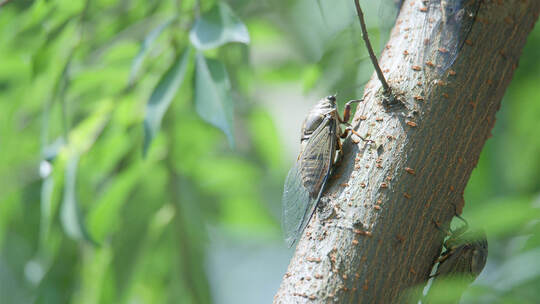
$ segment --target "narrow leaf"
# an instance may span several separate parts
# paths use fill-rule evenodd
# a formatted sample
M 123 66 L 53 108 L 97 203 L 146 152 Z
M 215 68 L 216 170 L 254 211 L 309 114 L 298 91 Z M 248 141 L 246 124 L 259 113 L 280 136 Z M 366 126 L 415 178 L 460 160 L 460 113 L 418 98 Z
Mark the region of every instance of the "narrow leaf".
M 95 207 L 87 214 L 88 222 L 88 227 L 98 242 L 102 242 L 107 236 L 111 234 L 116 227 L 117 223 L 117 219 L 121 216 L 122 207 L 128 202 L 128 198 L 141 178 L 148 169 L 148 162 L 140 161 L 116 176 L 115 180 L 111 182 L 107 189 L 104 190 L 102 195 L 96 198 L 94 203 Z
M 43 179 L 41 187 L 40 198 L 40 225 L 39 246 L 43 248 L 46 241 L 49 235 L 50 228 L 52 224 L 52 198 L 54 186 L 54 178 L 49 172 L 45 172 L 42 175 Z M 51 164 L 47 161 L 43 160 L 40 167 L 41 171 L 52 170 Z M 51 169 L 41 169 L 48 166 Z
M 176 58 L 174 63 L 162 77 L 157 85 L 154 89 L 151 95 L 146 108 L 146 114 L 144 122 L 145 138 L 144 140 L 143 155 L 146 156 L 147 151 L 152 140 L 160 129 L 162 119 L 171 102 L 182 83 L 184 78 L 187 65 L 191 51 L 189 49 Z
M 230 42 L 238 42 L 248 44 L 250 40 L 247 28 L 234 13 L 228 5 L 221 1 L 217 5 L 197 19 L 193 27 L 190 32 L 190 41 L 198 50 L 205 50 L 215 48 Z
M 78 206 L 76 196 L 76 178 L 79 156 L 74 153 L 70 153 L 66 167 L 65 178 L 64 193 L 60 216 L 63 228 L 68 236 L 76 240 L 84 240 L 94 244 L 96 244 L 90 236 L 84 224 L 84 221 Z
M 206 58 L 198 52 L 196 62 L 196 76 L 195 101 L 197 113 L 206 121 L 222 130 L 228 139 L 232 148 L 234 145 L 234 138 L 232 133 L 233 105 L 232 99 L 229 93 L 231 88 L 228 76 L 224 65 L 220 62 L 216 60 Z
M 141 45 L 141 47 L 138 53 L 134 59 L 132 64 L 129 78 L 128 82 L 128 86 L 131 86 L 134 82 L 141 67 L 147 55 L 153 46 L 156 40 L 167 27 L 174 21 L 176 17 L 174 17 L 160 24 L 147 35 Z

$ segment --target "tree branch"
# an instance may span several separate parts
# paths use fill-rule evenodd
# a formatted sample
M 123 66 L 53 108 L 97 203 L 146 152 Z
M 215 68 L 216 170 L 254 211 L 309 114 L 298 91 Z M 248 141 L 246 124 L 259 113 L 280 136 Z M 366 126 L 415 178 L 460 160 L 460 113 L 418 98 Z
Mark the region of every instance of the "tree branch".
M 383 93 L 386 97 L 392 94 L 391 89 L 387 83 L 378 63 L 377 59 L 370 42 L 367 31 L 367 27 L 365 23 L 362 10 L 360 5 L 359 0 L 354 0 L 356 11 L 359 18 L 360 25 L 362 34 L 362 38 L 366 47 L 368 51 L 369 57 L 374 67 L 377 76 L 383 88 Z
M 494 124 L 496 112 L 515 69 L 527 36 L 532 29 L 540 11 L 540 0 L 484 1 L 470 34 L 450 72 L 439 76 L 429 71 L 417 70 L 424 65 L 416 59 L 425 46 L 421 39 L 425 11 L 423 1 L 408 1 L 403 6 L 390 40 L 380 59 L 382 69 L 395 94 L 401 94 L 407 108 L 399 111 L 385 112 L 381 104 L 382 97 L 380 83 L 374 75 L 367 85 L 363 104 L 358 107 L 354 120 L 358 132 L 376 141 L 375 146 L 362 142 L 355 144 L 349 139 L 344 146 L 344 159 L 329 183 L 315 215 L 304 232 L 274 300 L 275 303 L 331 302 L 342 303 L 392 303 L 403 302 L 408 289 L 426 281 L 434 261 L 439 253 L 444 235 L 433 225 L 433 220 L 448 224 L 454 214 L 456 205 L 459 213 L 463 205 L 463 191 Z

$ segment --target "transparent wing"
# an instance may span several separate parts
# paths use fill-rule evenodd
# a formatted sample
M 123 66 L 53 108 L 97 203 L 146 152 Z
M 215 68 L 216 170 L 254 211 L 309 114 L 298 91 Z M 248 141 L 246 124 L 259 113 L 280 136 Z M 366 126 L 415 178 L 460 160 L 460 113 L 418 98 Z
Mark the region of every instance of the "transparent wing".
M 310 207 L 310 206 L 315 205 L 315 200 L 310 198 L 309 191 L 303 186 L 300 167 L 300 161 L 297 161 L 294 167 L 290 169 L 285 182 L 282 200 L 282 228 L 287 246 L 290 247 L 296 242 L 301 232 L 302 220 Z
M 459 300 L 462 294 L 465 290 L 475 279 L 477 274 L 473 273 L 471 270 L 471 262 L 474 258 L 474 250 L 470 247 L 466 245 L 462 245 L 451 252 L 446 260 L 443 261 L 439 264 L 438 269 L 428 293 L 422 303 L 441 303 L 441 296 L 444 294 L 446 295 L 444 303 L 459 303 Z M 452 294 L 446 294 L 449 291 L 448 286 L 451 286 Z M 450 281 L 451 285 L 447 285 Z
M 305 227 L 308 223 L 320 198 L 323 189 L 330 172 L 335 153 L 336 137 L 336 124 L 334 120 L 327 117 L 315 131 L 309 139 L 298 160 L 295 165 L 289 172 L 285 182 L 282 200 L 282 227 L 284 232 L 286 244 L 290 247 L 298 240 Z
M 471 267 L 471 263 L 473 258 L 473 254 L 474 248 L 466 245 L 462 245 L 453 250 L 450 254 L 447 259 L 441 262 L 437 270 L 437 275 L 440 276 L 464 276 L 472 282 L 474 280 L 475 274 L 472 273 Z
M 483 269 L 485 265 L 488 253 L 488 248 L 487 239 L 484 230 L 474 230 L 468 232 L 453 240 L 449 240 L 445 243 L 453 249 L 449 251 L 450 253 L 449 257 L 440 264 L 439 267 L 438 272 L 442 274 L 461 273 L 470 273 L 473 278 L 479 275 Z
M 428 5 L 428 9 L 424 25 L 424 36 L 423 43 L 427 43 L 423 56 L 424 70 L 427 71 L 435 70 L 436 73 L 441 74 L 445 72 L 454 62 L 459 52 L 462 48 L 471 30 L 481 4 L 481 0 L 431 0 Z
M 449 257 L 440 263 L 437 271 L 441 276 L 450 275 L 461 275 L 468 277 L 472 280 L 481 273 L 485 265 L 488 253 L 488 248 L 487 239 L 484 230 L 474 230 L 466 233 L 451 242 L 447 241 L 447 245 L 453 248 L 442 254 Z

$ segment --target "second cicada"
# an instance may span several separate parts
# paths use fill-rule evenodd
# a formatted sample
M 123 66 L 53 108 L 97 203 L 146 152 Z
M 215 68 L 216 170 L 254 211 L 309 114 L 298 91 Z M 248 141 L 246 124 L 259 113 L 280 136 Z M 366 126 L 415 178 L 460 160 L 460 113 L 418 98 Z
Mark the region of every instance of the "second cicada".
M 481 230 L 464 233 L 457 237 L 451 236 L 444 244 L 446 249 L 438 259 L 439 265 L 435 276 L 460 276 L 465 277 L 468 283 L 472 283 L 477 276 L 481 273 L 486 263 L 488 251 L 488 246 L 486 234 Z
M 488 245 L 486 235 L 483 230 L 469 231 L 467 222 L 462 218 L 458 216 L 465 224 L 465 225 L 453 231 L 445 232 L 449 235 L 444 244 L 444 250 L 436 261 L 438 264 L 436 273 L 432 276 L 434 279 L 424 302 L 427 303 L 457 303 L 465 290 L 476 278 L 482 271 L 486 263 L 488 252 Z
M 338 151 L 342 151 L 340 138 L 344 138 L 351 132 L 364 139 L 348 126 L 343 132 L 340 124 L 347 124 L 350 117 L 350 110 L 351 104 L 362 100 L 352 100 L 346 104 L 342 120 L 338 113 L 335 96 L 329 96 L 319 101 L 309 113 L 303 123 L 301 135 L 301 149 L 296 164 L 290 169 L 285 182 L 282 200 L 282 226 L 287 244 L 290 248 L 298 239 L 310 220 L 338 157 Z

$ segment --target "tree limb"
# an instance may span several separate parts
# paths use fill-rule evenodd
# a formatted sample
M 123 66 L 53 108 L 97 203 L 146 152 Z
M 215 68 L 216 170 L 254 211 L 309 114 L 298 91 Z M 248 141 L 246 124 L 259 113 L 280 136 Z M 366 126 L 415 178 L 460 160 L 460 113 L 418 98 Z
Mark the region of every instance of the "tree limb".
M 454 72 L 437 75 L 417 68 L 424 66 L 416 58 L 426 45 L 421 42 L 424 14 L 422 1 L 406 1 L 380 60 L 381 67 L 395 94 L 400 94 L 406 105 L 406 109 L 387 111 L 381 105 L 382 91 L 378 80 L 374 75 L 366 87 L 363 104 L 359 105 L 354 120 L 357 131 L 376 141 L 375 146 L 361 141 L 357 144 L 348 139 L 344 146 L 344 159 L 327 186 L 319 208 L 302 236 L 279 290 L 275 296 L 274 303 L 334 302 L 339 303 L 390 303 L 405 302 L 408 289 L 427 280 L 434 261 L 439 253 L 444 235 L 433 225 L 433 220 L 448 224 L 457 209 L 460 214 L 463 204 L 463 191 L 494 124 L 496 112 L 515 69 L 527 36 L 538 19 L 540 0 L 483 1 L 469 36 L 452 68 Z

